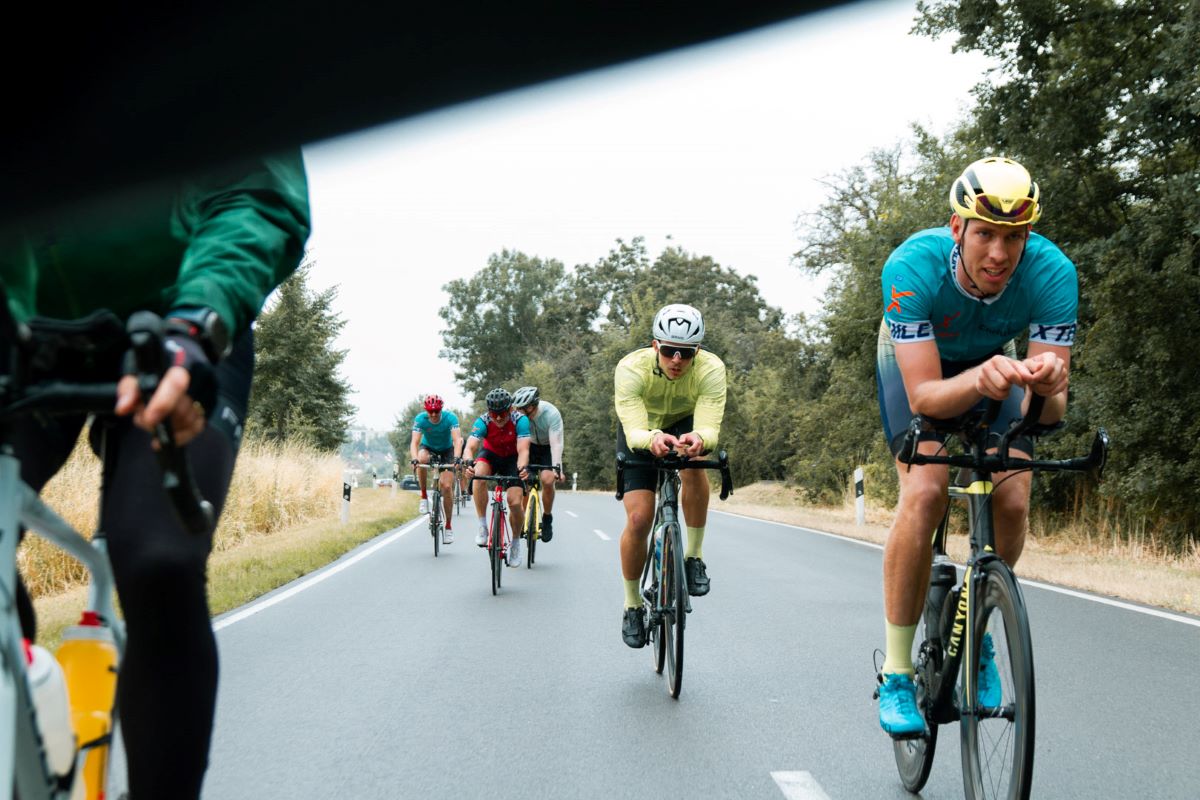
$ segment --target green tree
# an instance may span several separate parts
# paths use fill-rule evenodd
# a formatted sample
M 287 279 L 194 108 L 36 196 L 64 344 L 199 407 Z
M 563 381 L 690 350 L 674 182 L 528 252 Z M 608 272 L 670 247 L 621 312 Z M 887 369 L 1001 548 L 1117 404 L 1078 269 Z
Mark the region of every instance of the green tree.
M 1015 0 L 1001 4 L 983 0 L 919 3 L 918 30 L 932 35 L 957 34 L 956 48 L 984 53 L 999 65 L 989 81 L 974 89 L 978 102 L 967 134 L 1023 161 L 1041 183 L 1046 214 L 1037 227 L 1061 245 L 1080 268 L 1082 295 L 1079 336 L 1072 363 L 1073 400 L 1068 417 L 1073 433 L 1047 440 L 1049 452 L 1081 449 L 1086 432 L 1101 424 L 1110 428 L 1115 446 L 1103 491 L 1123 508 L 1121 513 L 1148 518 L 1165 540 L 1181 546 L 1194 537 L 1200 513 L 1192 488 L 1200 474 L 1200 383 L 1195 381 L 1196 357 L 1186 335 L 1200 325 L 1200 202 L 1200 71 L 1196 70 L 1195 45 L 1200 39 L 1200 5 L 1190 0 Z M 1046 481 L 1057 504 L 1064 507 L 1075 488 L 1071 478 Z
M 338 373 L 347 351 L 334 349 L 333 343 L 345 323 L 332 307 L 337 294 L 336 286 L 319 293 L 309 289 L 307 282 L 311 264 L 306 263 L 281 285 L 268 307 L 259 317 L 255 327 L 256 368 L 248 415 L 248 426 L 271 440 L 301 439 L 323 450 L 335 451 L 344 439 L 346 429 L 356 409 L 348 400 L 351 387 Z

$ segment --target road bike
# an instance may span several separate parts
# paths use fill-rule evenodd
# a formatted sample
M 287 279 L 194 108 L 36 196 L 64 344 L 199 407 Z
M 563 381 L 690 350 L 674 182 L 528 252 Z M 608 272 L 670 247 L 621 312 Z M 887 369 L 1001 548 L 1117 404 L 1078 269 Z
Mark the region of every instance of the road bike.
M 44 503 L 20 477 L 21 463 L 8 443 L 30 416 L 53 413 L 110 415 L 115 404 L 116 383 L 78 383 L 37 377 L 37 364 L 71 359 L 97 329 L 120 331 L 120 322 L 111 315 L 75 322 L 17 324 L 7 313 L 7 302 L 0 290 L 0 340 L 9 350 L 10 374 L 0 376 L 0 597 L 0 692 L 0 784 L 24 800 L 59 800 L 103 797 L 108 787 L 108 750 L 117 743 L 115 685 L 126 642 L 125 629 L 113 606 L 114 581 L 103 532 L 98 530 L 90 542 Z M 67 685 L 93 689 L 92 698 L 109 698 L 106 708 L 85 707 L 83 693 L 69 697 L 75 718 L 87 720 L 74 732 L 75 751 L 65 774 L 52 769 L 29 679 L 22 629 L 14 600 L 18 593 L 16 559 L 20 525 L 39 535 L 82 563 L 90 576 L 83 620 L 116 647 L 115 664 L 98 674 L 66 675 Z M 158 462 L 163 471 L 163 488 L 186 529 L 205 536 L 214 526 L 213 506 L 201 498 L 182 450 L 176 447 L 167 424 L 157 427 Z M 163 371 L 162 320 L 147 312 L 137 312 L 127 323 L 128 363 L 134 366 L 142 397 L 151 396 Z
M 720 471 L 721 481 L 720 499 L 724 500 L 733 493 L 733 484 L 726 451 L 719 451 L 716 460 L 688 460 L 673 452 L 662 458 L 630 458 L 625 452 L 617 455 L 617 500 L 624 496 L 624 470 L 637 467 L 651 467 L 658 471 L 655 514 L 641 581 L 649 636 L 655 672 L 661 675 L 665 665 L 667 672 L 667 689 L 671 697 L 677 699 L 681 693 L 684 657 L 684 636 L 686 615 L 692 611 L 685 577 L 683 540 L 678 508 L 680 484 L 679 471 L 686 469 L 711 469 Z
M 533 565 L 536 545 L 540 538 L 542 526 L 542 512 L 540 474 L 541 470 L 553 470 L 557 477 L 561 475 L 560 466 L 530 464 L 527 468 L 528 477 L 525 481 L 526 491 L 526 499 L 524 526 L 521 535 L 527 542 L 527 553 L 526 566 L 531 569 Z
M 496 595 L 502 583 L 502 569 L 507 563 L 511 543 L 508 518 L 508 506 L 506 498 L 506 489 L 510 486 L 520 486 L 522 481 L 518 476 L 486 475 L 475 474 L 473 480 L 493 483 L 493 490 L 486 546 L 491 572 L 491 594 Z M 464 461 L 463 465 L 472 465 L 475 463 Z
M 926 721 L 926 732 L 912 738 L 894 740 L 894 755 L 903 786 L 917 793 L 928 779 L 935 752 L 939 725 L 960 722 L 962 771 L 967 799 L 1029 798 L 1034 760 L 1035 712 L 1034 666 L 1028 617 L 1020 587 L 1009 565 L 994 551 L 995 535 L 992 511 L 993 474 L 1017 470 L 1070 471 L 1102 473 L 1108 450 L 1107 432 L 1098 430 L 1088 456 L 1062 460 L 1027 460 L 1009 455 L 1009 446 L 1020 437 L 1036 438 L 1062 428 L 1064 423 L 1038 424 L 1045 398 L 1033 393 L 1027 413 L 999 437 L 987 433 L 1002 407 L 996 400 L 953 420 L 941 421 L 919 416 L 910 424 L 898 460 L 910 465 L 943 464 L 961 469 L 949 495 L 967 502 L 970 551 L 960 585 L 954 586 L 958 572 L 944 550 L 950 509 L 933 534 L 933 562 L 925 606 L 918 632 L 921 641 L 914 666 L 918 705 Z M 925 455 L 917 452 L 918 437 L 927 430 L 955 435 L 967 452 L 956 455 Z M 981 683 L 980 672 L 989 673 Z
M 429 512 L 429 528 L 433 542 L 433 550 L 435 558 L 439 555 L 440 545 L 444 542 L 445 530 L 443 516 L 444 512 L 440 476 L 443 471 L 456 471 L 456 467 L 453 463 L 445 464 L 435 458 L 428 464 L 415 464 L 413 469 L 423 469 L 427 471 L 427 477 Z M 457 484 L 457 473 L 454 479 Z

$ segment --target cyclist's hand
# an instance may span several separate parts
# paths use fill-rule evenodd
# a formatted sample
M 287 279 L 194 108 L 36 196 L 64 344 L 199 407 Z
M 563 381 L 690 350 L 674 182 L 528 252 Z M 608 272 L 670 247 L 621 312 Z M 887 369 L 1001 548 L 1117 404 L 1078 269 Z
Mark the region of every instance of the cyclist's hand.
M 467 462 L 464 464 L 465 468 L 465 473 L 468 478 L 472 478 L 475 476 L 474 463 L 472 462 Z
M 689 458 L 693 458 L 698 456 L 704 451 L 704 443 L 702 437 L 692 431 L 679 437 L 679 453 Z
M 976 376 L 975 389 L 985 397 L 1003 402 L 1008 396 L 1012 386 L 1027 386 L 1033 381 L 1033 374 L 1024 363 L 998 354 L 989 359 L 979 366 Z
M 1033 376 L 1029 386 L 1037 394 L 1048 397 L 1056 395 L 1066 390 L 1068 382 L 1068 373 L 1064 359 L 1051 352 L 1044 352 L 1024 360 L 1024 364 L 1030 371 Z
M 565 475 L 561 468 L 555 470 L 555 483 L 565 483 Z
M 521 479 L 524 480 L 528 479 L 528 470 L 527 466 L 518 466 L 518 474 Z
M 151 433 L 158 424 L 169 418 L 176 443 L 181 446 L 185 445 L 201 432 L 205 425 L 204 409 L 187 392 L 192 377 L 187 370 L 180 366 L 172 366 L 166 372 L 148 403 L 143 402 L 135 375 L 125 375 L 118 384 L 115 413 L 120 416 L 132 415 L 134 424 Z M 157 450 L 159 441 L 154 440 L 152 444 Z
M 669 434 L 661 433 L 651 439 L 650 448 L 651 453 L 656 457 L 660 458 L 664 456 L 679 445 L 679 439 Z

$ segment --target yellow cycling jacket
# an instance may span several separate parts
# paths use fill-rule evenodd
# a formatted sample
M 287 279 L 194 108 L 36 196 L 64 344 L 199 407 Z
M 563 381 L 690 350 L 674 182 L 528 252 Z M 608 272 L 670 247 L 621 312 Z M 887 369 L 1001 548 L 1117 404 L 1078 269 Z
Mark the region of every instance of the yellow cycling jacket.
M 622 358 L 614 371 L 614 398 L 616 411 L 630 449 L 648 449 L 653 435 L 690 415 L 694 415 L 693 429 L 703 440 L 706 449 L 711 450 L 717 445 L 726 399 L 727 382 L 725 365 L 719 357 L 703 349 L 698 351 L 692 367 L 677 380 L 671 381 L 658 369 L 657 355 L 652 346 L 636 350 Z

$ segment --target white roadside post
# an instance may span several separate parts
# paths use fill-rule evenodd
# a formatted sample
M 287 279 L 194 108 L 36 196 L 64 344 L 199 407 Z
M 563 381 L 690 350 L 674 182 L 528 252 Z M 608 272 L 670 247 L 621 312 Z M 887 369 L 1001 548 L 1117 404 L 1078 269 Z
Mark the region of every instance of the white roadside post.
M 578 473 L 573 471 L 572 476 L 572 490 L 573 492 L 577 490 L 577 481 Z
M 863 468 L 859 467 L 855 469 L 854 476 L 855 484 L 856 522 L 857 526 L 862 527 L 865 523 L 864 473 Z
M 350 515 L 351 487 L 350 482 L 343 482 L 343 500 L 341 514 L 341 521 L 343 524 L 348 523 Z

